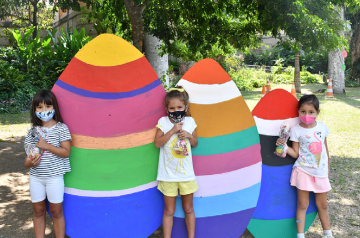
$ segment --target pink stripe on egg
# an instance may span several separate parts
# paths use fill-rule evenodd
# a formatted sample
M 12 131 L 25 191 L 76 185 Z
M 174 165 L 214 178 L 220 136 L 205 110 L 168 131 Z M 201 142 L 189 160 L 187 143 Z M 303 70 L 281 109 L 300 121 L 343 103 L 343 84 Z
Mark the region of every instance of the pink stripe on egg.
M 210 155 L 204 156 L 193 156 L 193 163 L 195 175 L 199 176 L 204 175 L 208 175 L 224 173 L 243 168 L 257 163 L 261 161 L 260 144 L 256 144 L 243 149 L 221 154 Z
M 145 131 L 154 128 L 161 117 L 165 115 L 165 110 L 163 106 L 165 91 L 161 85 L 145 93 L 133 97 L 120 99 L 101 99 L 85 97 L 72 93 L 55 85 L 52 90 L 57 98 L 63 120 L 67 125 L 71 133 L 81 135 L 96 137 L 115 137 Z

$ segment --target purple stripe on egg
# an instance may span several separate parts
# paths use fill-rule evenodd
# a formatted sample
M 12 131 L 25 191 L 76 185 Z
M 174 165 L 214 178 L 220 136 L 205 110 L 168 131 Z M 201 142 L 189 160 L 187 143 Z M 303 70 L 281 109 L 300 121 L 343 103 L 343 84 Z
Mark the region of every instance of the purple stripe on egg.
M 234 213 L 216 216 L 210 217 L 196 218 L 196 222 L 195 235 L 196 238 L 217 238 L 221 237 L 232 238 L 237 238 L 242 235 L 248 224 L 256 208 L 251 208 L 249 209 Z M 184 218 L 180 218 L 174 217 L 172 233 L 172 238 L 182 238 L 187 237 L 187 231 L 185 222 Z M 216 205 L 221 207 L 221 204 Z

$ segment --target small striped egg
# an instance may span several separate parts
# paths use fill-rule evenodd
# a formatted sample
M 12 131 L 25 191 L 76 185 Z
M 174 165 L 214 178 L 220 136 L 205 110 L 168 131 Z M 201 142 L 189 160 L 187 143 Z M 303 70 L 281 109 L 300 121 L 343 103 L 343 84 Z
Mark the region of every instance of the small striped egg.
M 289 238 L 296 237 L 297 232 L 296 227 L 296 219 L 297 193 L 296 188 L 290 185 L 290 180 L 292 169 L 295 159 L 287 155 L 284 159 L 274 154 L 276 147 L 276 140 L 278 139 L 281 124 L 286 120 L 296 123 L 300 122 L 298 117 L 297 106 L 298 102 L 294 96 L 286 90 L 280 89 L 275 89 L 266 94 L 258 103 L 252 111 L 260 136 L 261 151 L 262 159 L 262 179 L 260 195 L 253 217 L 249 224 L 248 229 L 256 238 L 280 238 L 278 237 Z M 310 195 L 310 203 L 308 208 L 306 217 L 305 230 L 307 230 L 315 219 L 317 212 L 314 195 L 312 192 Z M 288 140 L 288 145 L 292 145 Z
M 190 107 L 191 115 L 197 124 L 198 146 L 192 149 L 194 169 L 199 188 L 194 194 L 193 202 L 196 219 L 195 237 L 200 238 L 222 237 L 233 238 L 238 238 L 246 228 L 254 212 L 260 191 L 261 167 L 260 140 L 254 120 L 249 109 L 236 85 L 230 77 L 217 62 L 211 59 L 204 59 L 195 64 L 181 79 L 177 84 L 184 87 L 190 97 Z M 179 238 L 187 237 L 187 233 L 181 203 L 181 197 L 177 197 L 172 237 Z
M 156 189 L 157 184 L 156 180 L 159 152 L 154 145 L 155 126 L 159 118 L 165 115 L 163 104 L 165 92 L 157 75 L 141 52 L 129 43 L 117 36 L 109 34 L 103 34 L 98 36 L 82 48 L 71 61 L 59 78 L 52 90 L 56 95 L 62 116 L 70 131 L 72 136 L 70 160 L 72 171 L 65 174 L 65 192 L 63 205 L 66 222 L 66 234 L 72 238 L 81 237 L 146 237 L 152 234 L 161 224 L 164 205 L 162 194 Z

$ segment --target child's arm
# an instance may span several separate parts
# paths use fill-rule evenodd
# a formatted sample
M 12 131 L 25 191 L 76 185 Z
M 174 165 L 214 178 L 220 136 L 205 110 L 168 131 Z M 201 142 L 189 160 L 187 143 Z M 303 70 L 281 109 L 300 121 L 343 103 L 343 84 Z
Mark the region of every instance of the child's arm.
M 327 138 L 326 136 L 324 141 L 325 145 L 328 158 L 328 175 L 329 177 L 330 167 L 330 159 L 329 152 L 327 144 Z
M 39 141 L 35 145 L 41 149 L 47 150 L 56 155 L 60 157 L 67 158 L 70 156 L 71 146 L 70 140 L 65 140 L 67 141 L 60 142 L 61 146 L 62 147 L 57 147 L 50 144 L 41 138 L 39 138 Z
M 198 144 L 198 139 L 197 134 L 195 129 L 191 135 L 189 132 L 188 132 L 184 130 L 181 130 L 178 135 L 179 138 L 181 139 L 188 138 L 192 147 L 196 147 Z
M 155 139 L 154 143 L 156 148 L 159 148 L 168 142 L 172 135 L 176 133 L 181 130 L 183 124 L 181 121 L 180 123 L 176 123 L 172 129 L 165 134 L 164 134 L 162 130 L 158 128 L 157 133 L 156 131 Z
M 289 147 L 288 145 L 288 149 L 287 154 L 288 154 L 292 157 L 296 159 L 299 157 L 299 142 L 296 142 L 292 141 L 292 147 Z
M 292 141 L 292 147 L 288 146 L 287 154 L 288 154 L 292 157 L 296 159 L 298 158 L 299 154 L 299 142 L 296 142 Z M 284 145 L 285 143 L 285 141 L 279 138 L 276 143 L 277 147 L 279 145 Z

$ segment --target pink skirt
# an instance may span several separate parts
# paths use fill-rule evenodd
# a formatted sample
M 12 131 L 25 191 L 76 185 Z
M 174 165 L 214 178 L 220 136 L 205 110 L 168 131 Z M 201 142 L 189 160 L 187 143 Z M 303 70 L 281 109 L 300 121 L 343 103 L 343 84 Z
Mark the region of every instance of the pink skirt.
M 308 174 L 301 170 L 296 167 L 294 167 L 292 172 L 290 181 L 291 185 L 296 187 L 301 190 L 307 191 L 311 191 L 315 193 L 323 193 L 327 192 L 331 190 L 331 186 L 328 178 L 326 177 L 315 177 Z

